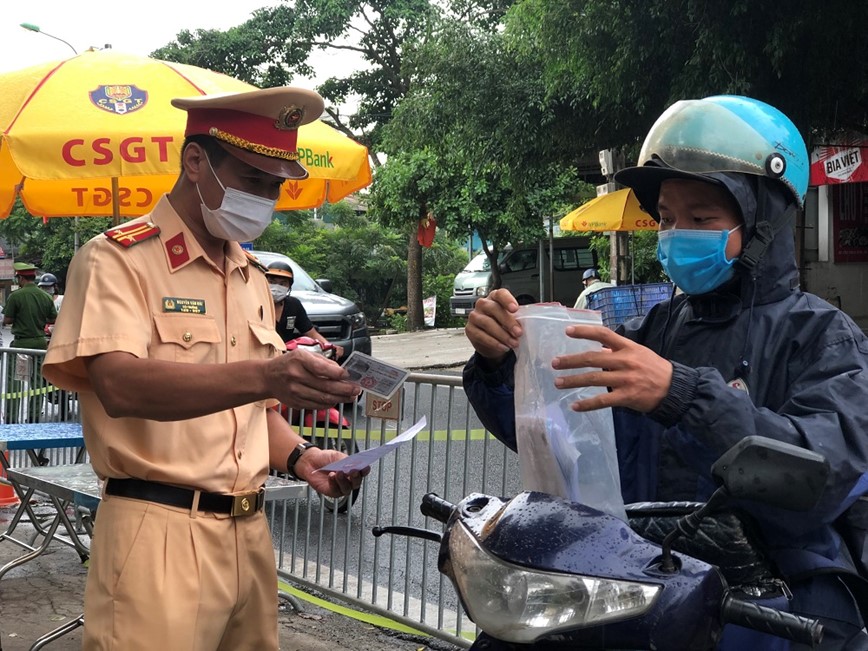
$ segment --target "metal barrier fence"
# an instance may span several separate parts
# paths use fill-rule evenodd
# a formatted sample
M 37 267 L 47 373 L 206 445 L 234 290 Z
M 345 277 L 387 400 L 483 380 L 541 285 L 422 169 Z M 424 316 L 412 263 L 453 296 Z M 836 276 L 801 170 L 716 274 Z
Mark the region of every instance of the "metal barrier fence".
M 40 371 L 46 351 L 20 348 L 0 348 L 0 426 L 7 423 L 54 422 L 81 422 L 77 393 L 60 390 L 45 381 Z M 47 463 L 53 464 L 74 463 L 77 450 L 71 448 L 45 449 L 40 453 Z M 25 450 L 9 451 L 10 464 L 16 467 L 27 467 L 33 464 Z
M 41 369 L 45 351 L 19 348 L 0 348 L 0 423 L 55 422 L 80 422 L 77 395 L 73 392 L 61 390 L 46 382 L 42 376 Z
M 399 393 L 400 408 L 397 421 L 365 416 L 364 405 L 342 406 L 330 421 L 327 412 L 291 412 L 285 414 L 304 436 L 351 452 L 384 444 L 426 415 L 428 425 L 417 436 L 375 464 L 355 499 L 336 503 L 308 490 L 307 498 L 267 505 L 279 575 L 288 582 L 395 620 L 460 646 L 469 646 L 477 631 L 463 612 L 453 588 L 437 569 L 438 544 L 420 539 L 400 536 L 373 537 L 371 531 L 374 526 L 392 525 L 427 528 L 440 532 L 443 526 L 422 516 L 418 508 L 424 494 L 431 491 L 455 503 L 473 491 L 508 496 L 521 490 L 517 456 L 488 434 L 470 409 L 458 376 L 412 373 Z M 44 351 L 0 348 L 0 414 L 12 416 L 3 422 L 26 422 L 21 418 L 37 417 L 41 422 L 80 421 L 76 394 L 68 394 L 65 411 L 48 397 L 57 391 L 31 370 L 40 366 Z M 46 450 L 50 463 L 72 463 L 69 450 Z M 11 457 L 12 466 L 31 465 L 25 455 Z M 29 373 L 21 357 L 34 360 Z
M 438 544 L 416 538 L 390 536 L 374 538 L 372 527 L 390 525 L 428 528 L 440 532 L 443 526 L 422 516 L 418 508 L 424 494 L 431 491 L 455 503 L 473 491 L 508 496 L 521 490 L 517 456 L 486 432 L 468 405 L 459 377 L 414 372 L 401 390 L 402 413 L 398 422 L 365 417 L 361 405 L 355 409 L 357 416 L 349 428 L 331 425 L 317 431 L 301 430 L 304 435 L 351 441 L 361 449 L 382 444 L 416 423 L 424 413 L 428 428 L 376 464 L 364 482 L 357 501 L 342 512 L 309 489 L 308 499 L 280 504 L 269 513 L 280 575 L 288 581 L 386 616 L 460 646 L 469 646 L 477 631 L 473 623 L 464 615 L 452 585 L 437 569 Z M 353 409 L 342 409 L 343 416 L 352 415 Z

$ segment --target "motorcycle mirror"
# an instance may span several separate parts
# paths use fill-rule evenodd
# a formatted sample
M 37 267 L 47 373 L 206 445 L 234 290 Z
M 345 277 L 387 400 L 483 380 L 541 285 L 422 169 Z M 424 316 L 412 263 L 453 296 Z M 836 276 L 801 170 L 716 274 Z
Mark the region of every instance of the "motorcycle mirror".
M 794 511 L 807 511 L 814 507 L 822 495 L 830 470 L 828 461 L 821 455 L 790 444 L 759 436 L 750 436 L 741 440 L 720 457 L 712 467 L 712 474 L 727 490 L 731 497 L 752 500 Z

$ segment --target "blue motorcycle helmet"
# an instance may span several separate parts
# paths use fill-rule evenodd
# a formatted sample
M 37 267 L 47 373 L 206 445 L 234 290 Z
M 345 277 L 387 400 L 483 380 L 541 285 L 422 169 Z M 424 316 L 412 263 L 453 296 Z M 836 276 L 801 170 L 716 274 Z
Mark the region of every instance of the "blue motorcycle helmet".
M 642 207 L 658 220 L 656 205 L 661 181 L 671 178 L 684 178 L 715 182 L 714 178 L 705 175 L 722 172 L 748 174 L 778 181 L 788 189 L 799 208 L 803 207 L 809 179 L 809 158 L 803 138 L 791 120 L 777 109 L 761 101 L 741 96 L 719 95 L 696 100 L 678 101 L 666 110 L 652 126 L 642 146 L 637 166 L 619 171 L 614 180 L 633 189 Z
M 797 209 L 803 208 L 808 185 L 810 165 L 806 146 L 798 130 L 789 118 L 777 109 L 761 101 L 743 96 L 720 95 L 699 99 L 678 101 L 666 110 L 651 127 L 640 152 L 638 166 L 616 172 L 615 180 L 633 189 L 640 205 L 658 222 L 657 204 L 661 183 L 672 178 L 690 179 L 717 184 L 729 192 L 741 208 L 747 227 L 750 247 L 746 246 L 741 264 L 750 269 L 755 268 L 774 236 L 792 217 Z M 780 189 L 781 200 L 791 204 L 789 209 L 781 211 L 770 222 L 759 216 L 755 224 L 753 215 L 745 211 L 745 186 L 742 174 L 754 179 L 752 195 L 772 187 Z M 752 196 L 746 199 L 755 207 L 758 197 Z

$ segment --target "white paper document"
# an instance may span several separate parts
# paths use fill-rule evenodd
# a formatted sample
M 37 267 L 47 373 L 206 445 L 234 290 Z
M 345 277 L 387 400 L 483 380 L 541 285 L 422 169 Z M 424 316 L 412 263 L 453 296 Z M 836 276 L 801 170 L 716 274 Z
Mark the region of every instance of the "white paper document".
M 398 446 L 414 438 L 421 430 L 427 426 L 427 418 L 423 415 L 418 422 L 393 439 L 377 447 L 367 449 L 317 469 L 324 472 L 341 471 L 347 473 L 356 470 L 361 470 L 372 465 L 378 460 L 396 450 Z

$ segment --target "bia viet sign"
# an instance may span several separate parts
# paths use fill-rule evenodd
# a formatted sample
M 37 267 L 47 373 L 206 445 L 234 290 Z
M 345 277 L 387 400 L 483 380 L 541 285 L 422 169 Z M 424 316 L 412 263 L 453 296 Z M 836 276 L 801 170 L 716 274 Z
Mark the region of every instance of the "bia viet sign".
M 868 142 L 863 141 L 833 146 L 823 146 L 815 148 L 811 154 L 810 185 L 825 185 L 845 183 L 856 183 L 868 181 L 868 164 L 865 160 L 866 153 L 868 153 Z

